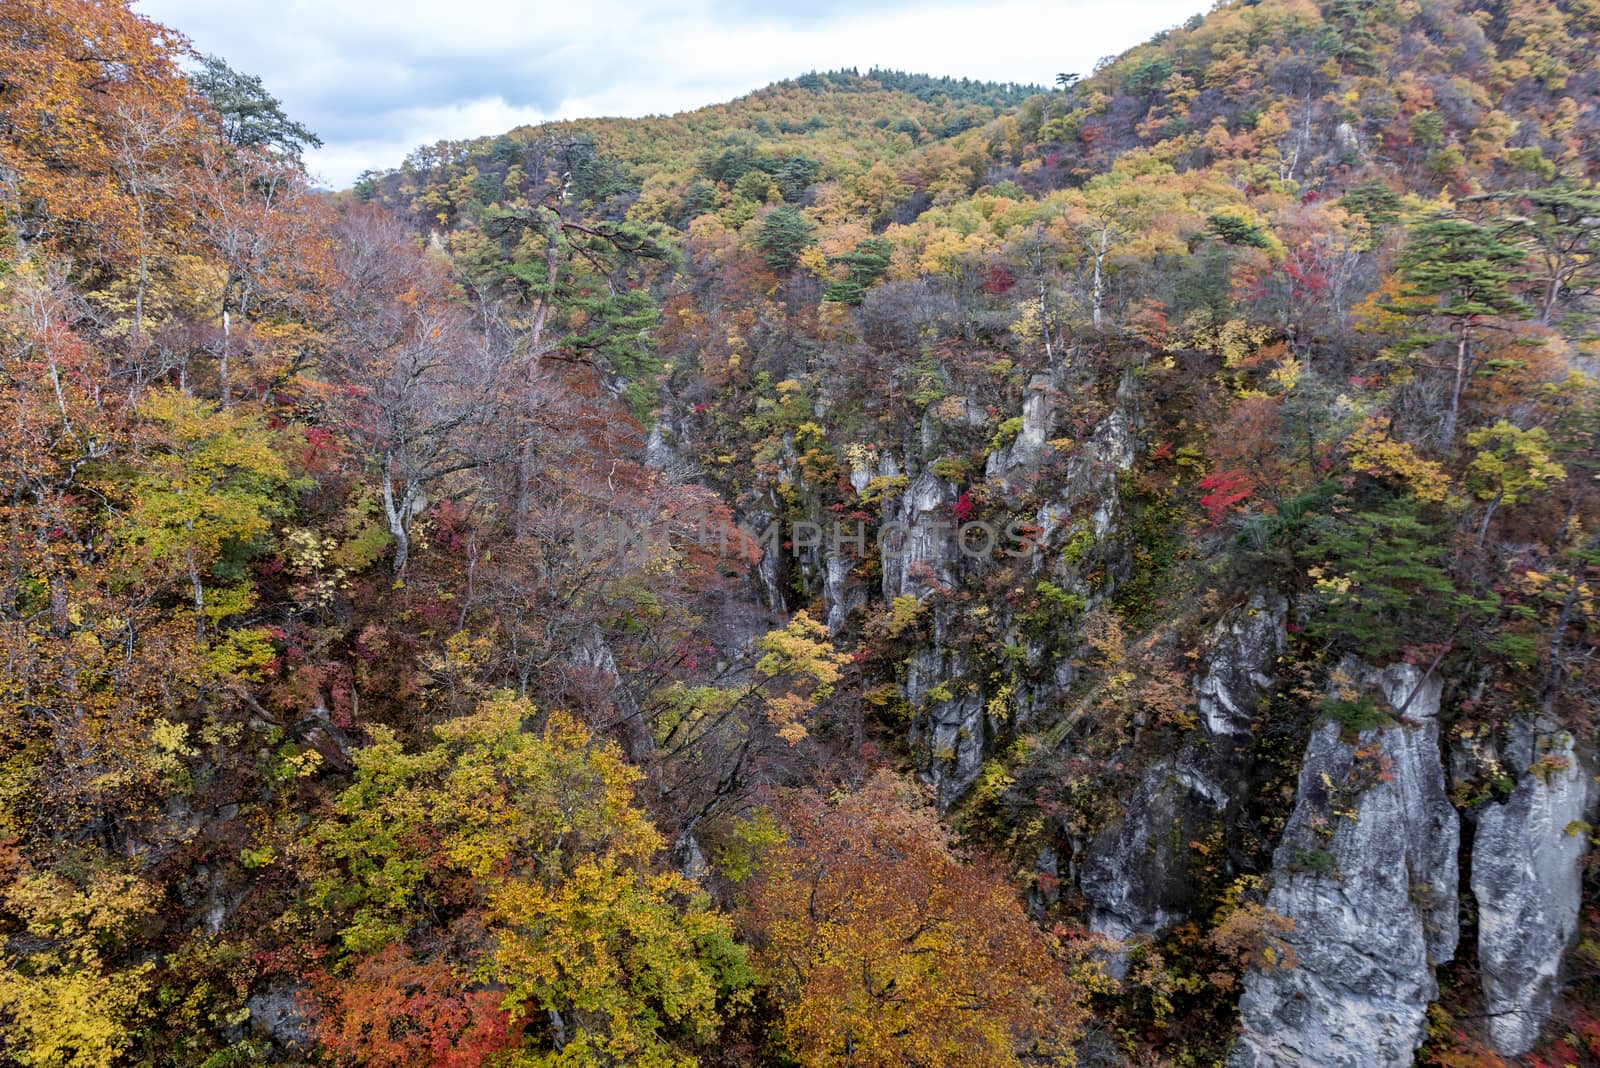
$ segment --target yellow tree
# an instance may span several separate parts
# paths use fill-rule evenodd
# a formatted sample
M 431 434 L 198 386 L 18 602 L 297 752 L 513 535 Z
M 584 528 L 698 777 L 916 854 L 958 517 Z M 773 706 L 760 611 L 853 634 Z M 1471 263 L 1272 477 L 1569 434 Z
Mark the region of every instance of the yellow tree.
M 1037 928 L 1025 915 L 1011 886 L 990 866 L 962 863 L 935 814 L 886 771 L 858 791 L 829 800 L 802 794 L 784 808 L 789 838 L 769 851 L 748 891 L 742 920 L 753 941 L 759 971 L 777 999 L 781 1038 L 795 1060 L 810 1065 L 899 1066 L 1009 1066 L 1027 1063 L 1070 1063 L 1070 1047 L 1084 1019 L 1083 990 L 1069 975 L 1090 973 L 1064 950 L 1058 937 Z
M 1535 493 L 1566 476 L 1564 468 L 1550 456 L 1551 440 L 1544 428 L 1522 429 L 1501 418 L 1490 426 L 1481 428 L 1467 435 L 1466 443 L 1477 451 L 1467 470 L 1467 484 L 1474 494 L 1486 503 L 1477 538 L 1478 545 L 1483 546 L 1493 516 L 1499 506 L 1526 503 Z
M 733 943 L 731 926 L 693 882 L 658 865 L 664 841 L 631 796 L 640 774 L 618 752 L 562 713 L 539 718 L 530 703 L 504 692 L 485 701 L 473 714 L 437 726 L 430 747 L 408 754 L 391 732 L 375 728 L 372 745 L 355 753 L 355 781 L 337 798 L 331 819 L 316 829 L 303 859 L 311 879 L 310 906 L 337 924 L 343 964 L 367 978 L 354 985 L 334 981 L 324 1031 L 341 1050 L 369 1064 L 413 1063 L 391 1049 L 407 1022 L 372 1013 L 374 954 L 397 954 L 419 968 L 446 965 L 459 983 L 489 988 L 514 1026 L 499 1029 L 501 1044 L 519 1048 L 518 1065 L 689 1065 L 749 981 L 742 950 Z M 404 983 L 406 972 L 391 967 L 382 971 Z
M 1065 219 L 1087 259 L 1090 269 L 1091 322 L 1096 331 L 1103 329 L 1110 271 L 1118 260 L 1187 250 L 1178 233 L 1195 214 L 1176 185 L 1172 168 L 1148 161 L 1131 161 L 1097 177 L 1066 199 Z

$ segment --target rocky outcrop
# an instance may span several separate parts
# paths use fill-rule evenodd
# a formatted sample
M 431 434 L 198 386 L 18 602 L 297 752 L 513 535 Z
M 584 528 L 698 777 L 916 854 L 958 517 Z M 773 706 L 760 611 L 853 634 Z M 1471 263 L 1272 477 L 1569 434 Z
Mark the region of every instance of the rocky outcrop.
M 974 782 L 989 750 L 989 730 L 981 694 L 970 689 L 955 694 L 953 687 L 962 684 L 969 667 L 962 655 L 948 649 L 946 634 L 948 622 L 942 611 L 934 613 L 932 642 L 909 657 L 903 689 L 904 700 L 915 710 L 910 738 L 924 780 L 934 787 L 936 803 L 945 809 Z M 926 470 L 916 478 L 896 502 L 885 509 L 885 525 L 880 532 L 884 598 L 887 603 L 902 595 L 922 598 L 938 588 L 953 586 L 957 580 L 957 549 L 951 510 L 957 495 L 953 486 Z
M 672 483 L 688 483 L 700 476 L 700 469 L 684 452 L 679 443 L 686 439 L 686 435 L 675 433 L 663 420 L 666 414 L 661 412 L 658 420 L 651 426 L 644 444 L 644 461 L 646 466 L 662 471 Z
M 1478 958 L 1481 970 L 1488 1032 L 1497 1051 L 1510 1057 L 1525 1053 L 1535 1044 L 1554 1003 L 1563 956 L 1576 935 L 1581 901 L 1583 860 L 1588 840 L 1582 822 L 1590 809 L 1591 777 L 1580 761 L 1571 735 L 1523 720 L 1514 727 L 1502 763 L 1518 779 L 1513 794 L 1502 804 L 1488 803 L 1477 814 L 1471 866 L 1471 887 L 1479 908 Z
M 1163 761 L 1145 771 L 1135 792 L 1126 800 L 1124 814 L 1101 831 L 1085 848 L 1078 874 L 1078 887 L 1091 904 L 1090 927 L 1097 933 L 1121 941 L 1134 936 L 1158 932 L 1182 920 L 1193 897 L 1193 884 L 1188 871 L 1189 844 L 1215 814 L 1210 799 L 1197 795 L 1185 781 L 1186 776 L 1174 761 Z M 1111 962 L 1113 973 L 1121 972 L 1121 959 Z
M 1061 467 L 1061 480 L 1037 513 L 1039 551 L 1013 565 L 1036 573 L 1048 569 L 1055 582 L 1091 607 L 1110 593 L 1129 570 L 1130 550 L 1118 541 L 1119 479 L 1133 464 L 1138 441 L 1129 380 L 1118 390 L 1114 405 Z M 951 621 L 935 616 L 933 644 L 909 658 L 903 692 L 914 713 L 911 735 L 922 778 L 933 786 L 941 808 L 954 803 L 976 779 L 1004 725 L 988 712 L 993 693 L 971 685 L 966 657 L 949 650 L 942 637 Z M 959 585 L 968 564 L 957 541 L 954 511 L 959 488 L 925 469 L 884 512 L 883 594 L 886 602 L 904 594 L 923 598 L 935 589 Z M 1056 387 L 1048 376 L 1035 375 L 1025 394 L 1019 435 L 988 458 L 989 489 L 1007 500 L 1016 496 L 1016 475 L 1036 471 L 1048 453 Z M 1005 705 L 1015 724 L 1026 723 L 1059 698 L 1077 677 L 1068 657 L 1058 656 L 1059 664 L 1043 665 L 1029 652 L 1028 678 L 1010 678 Z M 1057 650 L 1073 645 L 1073 635 L 1064 632 L 1054 644 Z M 1014 635 L 1026 652 L 1029 643 Z M 1096 574 L 1094 583 L 1079 576 Z M 932 441 L 923 440 L 925 456 Z
M 280 1046 L 297 1050 L 309 1049 L 315 1041 L 315 1021 L 309 987 L 301 981 L 275 975 L 263 982 L 245 1001 L 250 1023 Z
M 964 655 L 945 649 L 942 619 L 936 617 L 934 644 L 913 654 L 908 663 L 904 690 L 907 701 L 916 711 L 909 740 L 922 768 L 922 778 L 933 787 L 936 805 L 942 810 L 956 802 L 977 779 L 999 725 L 990 721 L 982 694 L 969 687 L 956 694 L 952 689 L 965 684 L 968 667 Z
M 824 556 L 823 569 L 823 591 L 826 610 L 826 623 L 830 634 L 837 637 L 852 614 L 866 604 L 868 590 L 854 575 L 855 559 L 834 545 Z
M 1204 671 L 1196 685 L 1197 704 L 1204 730 L 1213 737 L 1248 734 L 1258 698 L 1271 690 L 1273 664 L 1286 646 L 1287 603 L 1280 594 L 1257 593 L 1244 610 L 1219 621 L 1209 637 Z
M 910 484 L 896 505 L 885 508 L 885 523 L 879 534 L 879 546 L 882 554 L 883 594 L 886 602 L 907 594 L 921 598 L 938 586 L 948 586 L 954 582 L 955 547 L 951 508 L 957 497 L 956 488 L 930 471 L 924 471 Z
M 1118 940 L 1159 932 L 1187 917 L 1196 884 L 1189 871 L 1190 843 L 1202 838 L 1241 793 L 1246 779 L 1245 754 L 1237 736 L 1248 734 L 1256 704 L 1273 688 L 1275 662 L 1286 645 L 1287 601 L 1278 594 L 1263 591 L 1217 623 L 1210 635 L 1194 691 L 1202 713 L 1200 729 L 1189 736 L 1175 754 L 1147 768 L 1120 815 L 1086 845 L 1079 866 L 1078 887 L 1091 904 L 1090 925 L 1096 932 Z
M 1424 1010 L 1437 994 L 1434 966 L 1453 957 L 1457 943 L 1458 816 L 1446 797 L 1438 740 L 1439 682 L 1404 664 L 1377 671 L 1352 664 L 1345 671 L 1355 689 L 1379 691 L 1391 710 L 1406 709 L 1402 720 L 1352 736 L 1336 722 L 1324 722 L 1311 734 L 1299 778 L 1295 807 L 1275 856 L 1269 906 L 1296 925 L 1287 938 L 1295 953 L 1294 967 L 1248 973 L 1240 1006 L 1243 1031 L 1229 1062 L 1236 1068 L 1382 1068 L 1409 1065 L 1424 1036 Z
M 1049 376 L 1040 374 L 1032 376 L 1025 393 L 1018 433 L 1011 441 L 990 453 L 986 460 L 986 475 L 989 479 L 1003 482 L 1006 476 L 1016 470 L 1036 468 L 1045 454 L 1053 417 L 1052 388 Z

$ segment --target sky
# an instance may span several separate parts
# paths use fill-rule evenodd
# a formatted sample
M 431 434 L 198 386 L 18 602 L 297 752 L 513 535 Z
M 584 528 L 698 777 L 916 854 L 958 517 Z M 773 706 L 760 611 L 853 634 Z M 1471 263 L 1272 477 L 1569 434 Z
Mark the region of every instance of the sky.
M 259 76 L 288 112 L 326 142 L 306 158 L 311 174 L 332 187 L 348 187 L 362 170 L 394 168 L 418 145 L 501 133 L 519 125 L 567 118 L 667 114 L 722 102 L 773 82 L 815 70 L 874 66 L 940 75 L 1050 85 L 1058 72 L 1088 73 L 1099 58 L 1117 53 L 1209 7 L 1205 0 L 817 0 L 806 3 L 758 3 L 751 0 L 534 0 L 391 0 L 375 13 L 371 0 L 136 0 L 135 10 L 187 35 L 198 50 L 222 56 L 234 69 Z

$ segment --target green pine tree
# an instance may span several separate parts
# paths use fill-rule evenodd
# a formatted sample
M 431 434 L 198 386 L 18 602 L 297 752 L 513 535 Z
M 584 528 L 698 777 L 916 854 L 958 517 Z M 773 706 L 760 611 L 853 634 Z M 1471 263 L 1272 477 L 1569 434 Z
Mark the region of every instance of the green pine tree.
M 1426 217 L 1411 227 L 1407 245 L 1396 266 L 1401 292 L 1386 305 L 1394 312 L 1443 325 L 1444 333 L 1425 330 L 1407 337 L 1401 347 L 1414 352 L 1450 339 L 1454 344 L 1454 380 L 1440 436 L 1447 447 L 1455 438 L 1462 393 L 1474 370 L 1476 339 L 1489 319 L 1526 317 L 1529 309 L 1511 290 L 1527 257 L 1521 249 L 1500 240 L 1491 229 L 1444 212 Z

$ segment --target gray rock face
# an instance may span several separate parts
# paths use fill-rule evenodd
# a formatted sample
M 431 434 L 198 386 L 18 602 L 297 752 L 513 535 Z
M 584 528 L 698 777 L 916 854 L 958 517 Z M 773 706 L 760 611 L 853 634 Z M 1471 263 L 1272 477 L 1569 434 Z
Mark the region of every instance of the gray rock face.
M 684 454 L 678 443 L 684 439 L 683 435 L 673 432 L 660 420 L 651 426 L 645 442 L 644 455 L 645 466 L 663 471 L 669 480 L 675 483 L 684 483 L 694 480 L 700 473 L 698 466 Z
M 1188 844 L 1212 809 L 1204 797 L 1196 797 L 1183 780 L 1182 771 L 1171 761 L 1164 761 L 1146 771 L 1135 793 L 1128 799 L 1124 816 L 1101 831 L 1086 847 L 1078 875 L 1079 889 L 1091 903 L 1090 926 L 1095 932 L 1119 940 L 1160 931 L 1182 920 L 1193 895 L 1187 867 Z
M 1206 731 L 1214 736 L 1248 734 L 1257 698 L 1272 687 L 1271 667 L 1286 645 L 1287 601 L 1279 594 L 1256 593 L 1245 609 L 1221 621 L 1211 633 L 1205 671 L 1196 685 L 1198 707 Z
M 935 803 L 943 811 L 956 801 L 976 781 L 990 747 L 992 729 L 981 693 L 969 690 L 944 699 L 932 699 L 930 692 L 944 683 L 962 678 L 968 668 L 962 655 L 945 652 L 937 633 L 942 628 L 936 619 L 936 644 L 913 655 L 909 662 L 905 687 L 906 700 L 914 707 L 922 706 L 912 723 L 910 739 L 914 752 L 918 752 L 922 779 L 934 787 Z
M 1234 1068 L 1377 1068 L 1409 1066 L 1424 1036 L 1424 1011 L 1437 992 L 1433 966 L 1451 958 L 1456 949 L 1459 821 L 1446 797 L 1436 721 L 1441 687 L 1407 664 L 1379 672 L 1354 664 L 1348 670 L 1359 688 L 1377 688 L 1393 709 L 1405 705 L 1407 722 L 1362 732 L 1355 744 L 1342 739 L 1338 724 L 1324 722 L 1311 736 L 1299 778 L 1296 804 L 1275 857 L 1270 907 L 1296 923 L 1288 939 L 1298 960 L 1295 968 L 1247 974 L 1240 1006 L 1243 1031 L 1230 1060 Z
M 853 576 L 854 560 L 838 551 L 828 551 L 824 557 L 823 582 L 824 601 L 827 615 L 826 622 L 830 635 L 838 635 L 851 615 L 866 603 L 867 591 Z
M 924 471 L 905 491 L 897 508 L 886 509 L 885 524 L 879 535 L 882 554 L 883 591 L 886 602 L 905 594 L 922 597 L 938 585 L 948 585 L 955 580 L 951 568 L 955 556 L 954 529 L 950 509 L 956 499 L 955 488 L 929 471 Z
M 1076 576 L 1077 563 L 1093 558 L 1097 569 L 1115 576 L 1126 573 L 1128 552 L 1115 544 L 1118 509 L 1117 479 L 1133 465 L 1138 437 L 1129 397 L 1119 394 L 1119 402 L 1097 426 L 1070 461 L 1055 501 L 1048 502 L 1040 514 L 1044 550 L 1033 558 L 1036 569 L 1063 544 L 1065 517 L 1082 512 L 1071 530 L 1088 530 L 1096 543 L 1090 551 L 1079 550 L 1070 566 L 1058 561 L 1056 577 L 1065 590 L 1083 593 L 1090 605 L 1109 593 L 1111 582 L 1092 590 Z M 916 710 L 911 733 L 922 779 L 932 784 L 941 808 L 956 802 L 977 777 L 1002 726 L 987 715 L 989 693 L 962 688 L 950 698 L 928 701 L 926 696 L 944 682 L 964 681 L 970 666 L 940 637 L 949 621 L 935 617 L 933 644 L 910 658 L 903 693 Z M 957 542 L 953 510 L 958 487 L 924 470 L 884 512 L 885 526 L 880 530 L 884 600 L 906 595 L 922 598 L 937 588 L 957 585 L 966 565 Z M 1035 464 L 1044 454 L 1052 420 L 1050 379 L 1036 375 L 1025 400 L 1022 432 L 996 463 L 1005 469 Z M 1019 721 L 1056 698 L 1075 678 L 1069 664 L 1038 683 L 1016 684 L 1012 695 Z M 990 485 L 1006 490 L 1003 476 Z
M 1497 1051 L 1510 1057 L 1526 1053 L 1536 1042 L 1554 1001 L 1562 958 L 1576 934 L 1581 901 L 1583 859 L 1588 835 L 1567 830 L 1589 812 L 1590 776 L 1578 758 L 1571 735 L 1522 722 L 1515 727 L 1505 757 L 1506 769 L 1519 776 L 1513 795 L 1503 804 L 1488 803 L 1477 815 L 1470 882 L 1479 907 L 1478 951 L 1490 1037 Z
M 269 980 L 246 999 L 251 1024 L 280 1045 L 294 1049 L 310 1048 L 314 1040 L 314 1019 L 309 1008 L 309 989 L 304 983 L 280 977 Z
M 781 545 L 773 545 L 769 543 L 755 569 L 755 577 L 758 584 L 757 591 L 765 607 L 774 612 L 782 613 L 788 610 L 783 588 L 784 561 Z M 781 520 L 763 511 L 752 516 L 752 525 L 757 535 L 766 540 L 772 523 L 781 523 Z
M 991 479 L 1002 479 L 1015 469 L 1036 467 L 1044 454 L 1052 423 L 1051 382 L 1048 375 L 1033 375 L 1026 389 L 1021 413 L 1022 425 L 1017 437 L 1008 444 L 992 452 L 986 460 L 986 476 Z
M 1247 605 L 1219 621 L 1211 634 L 1195 690 L 1204 728 L 1189 738 L 1176 754 L 1148 768 L 1120 817 L 1105 828 L 1086 846 L 1079 868 L 1079 889 L 1091 903 L 1090 926 L 1096 932 L 1118 940 L 1158 932 L 1186 918 L 1194 894 L 1188 867 L 1191 841 L 1202 837 L 1228 806 L 1241 781 L 1243 754 L 1234 737 L 1248 732 L 1255 704 L 1272 689 L 1275 660 L 1285 647 L 1287 603 L 1278 593 L 1258 592 Z

